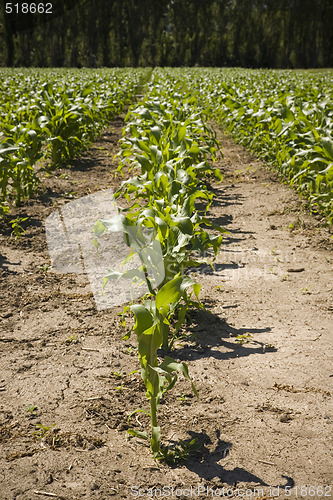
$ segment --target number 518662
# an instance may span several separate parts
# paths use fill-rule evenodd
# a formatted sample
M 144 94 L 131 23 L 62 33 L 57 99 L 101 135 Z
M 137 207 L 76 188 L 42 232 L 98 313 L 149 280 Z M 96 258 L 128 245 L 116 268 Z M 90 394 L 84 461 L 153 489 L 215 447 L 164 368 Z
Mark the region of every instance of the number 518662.
M 15 3 L 5 3 L 5 13 L 8 14 L 16 13 L 17 14 L 52 14 L 52 3 L 21 3 L 23 4 Z

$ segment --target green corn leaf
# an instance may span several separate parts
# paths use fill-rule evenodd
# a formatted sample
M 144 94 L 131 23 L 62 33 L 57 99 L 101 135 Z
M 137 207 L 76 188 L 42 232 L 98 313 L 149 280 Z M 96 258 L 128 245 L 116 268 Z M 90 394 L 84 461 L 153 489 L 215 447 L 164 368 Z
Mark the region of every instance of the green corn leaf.
M 139 267 L 141 268 L 136 269 L 132 269 L 128 270 L 121 274 L 121 277 L 125 279 L 132 279 L 136 277 L 141 279 L 141 280 L 145 281 L 145 274 L 142 266 Z
M 183 233 L 190 235 L 192 235 L 193 231 L 193 224 L 190 218 L 191 217 L 183 217 L 179 216 L 175 218 L 177 226 Z
M 333 161 L 333 143 L 332 139 L 327 138 L 323 138 L 321 141 L 322 148 L 323 148 L 329 159 Z
M 166 356 L 163 361 L 159 366 L 159 369 L 166 372 L 171 374 L 173 372 L 181 371 L 186 379 L 191 382 L 192 389 L 195 395 L 198 396 L 198 393 L 196 388 L 189 375 L 188 368 L 188 367 L 185 363 L 181 363 L 177 362 L 173 359 L 170 357 Z
M 138 155 L 138 153 L 135 157 L 142 167 L 144 172 L 149 172 L 153 167 L 153 163 L 144 156 L 142 155 Z
M 137 141 L 137 143 L 141 150 L 144 151 L 144 152 L 149 154 L 150 152 L 149 146 L 142 140 L 138 140 L 140 141 Z
M 85 87 L 82 91 L 82 97 L 86 97 L 92 93 L 93 91 L 93 87 L 89 86 L 87 87 Z
M 127 432 L 129 435 L 140 438 L 145 440 L 149 440 L 149 437 L 147 433 L 142 431 L 139 431 L 135 429 L 128 429 Z
M 131 310 L 134 314 L 136 322 L 135 321 L 134 329 L 135 333 L 139 336 L 140 335 L 145 331 L 149 329 L 153 326 L 154 320 L 152 315 L 148 309 L 142 305 L 132 305 L 130 308 Z
M 100 237 L 101 235 L 105 233 L 107 229 L 106 228 L 104 224 L 99 220 L 95 223 L 94 228 L 94 234 L 96 238 Z
M 138 348 L 142 372 L 142 377 L 146 385 L 147 391 L 150 395 L 157 396 L 159 393 L 159 383 L 153 371 L 149 367 L 157 366 L 157 350 L 161 347 L 163 340 L 161 325 L 157 316 L 153 325 L 150 328 L 143 330 L 139 335 L 138 328 L 135 328 L 135 332 L 138 336 Z M 142 329 L 144 325 L 137 325 Z
M 201 289 L 201 285 L 198 283 L 193 283 L 192 286 L 194 292 L 196 296 L 198 301 L 199 301 L 199 294 Z
M 129 422 L 133 415 L 134 415 L 138 413 L 143 413 L 149 416 L 149 417 L 151 416 L 150 413 L 142 409 L 137 409 L 133 411 L 128 415 L 127 422 L 129 425 Z
M 216 168 L 214 169 L 213 170 L 214 175 L 218 180 L 223 181 L 223 176 L 220 170 L 221 169 Z
M 177 136 L 178 140 L 178 143 L 181 143 L 185 137 L 186 135 L 187 129 L 184 125 L 183 127 L 179 128 Z
M 156 456 L 156 457 L 160 455 L 160 427 L 156 426 L 152 426 L 151 446 L 154 456 Z
M 153 126 L 150 131 L 152 135 L 156 141 L 157 145 L 158 144 L 161 138 L 161 131 L 160 127 L 157 126 Z
M 192 145 L 189 150 L 189 154 L 197 155 L 200 154 L 201 150 L 198 145 Z
M 0 149 L 0 156 L 2 156 L 15 152 L 19 150 L 19 147 L 15 146 L 8 146 L 8 147 Z

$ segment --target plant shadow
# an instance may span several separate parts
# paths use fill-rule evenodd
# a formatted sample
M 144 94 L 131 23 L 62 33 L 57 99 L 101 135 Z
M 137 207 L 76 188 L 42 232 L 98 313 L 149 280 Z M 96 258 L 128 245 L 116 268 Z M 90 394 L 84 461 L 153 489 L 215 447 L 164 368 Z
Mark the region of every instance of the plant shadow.
M 231 470 L 227 470 L 220 462 L 226 458 L 232 448 L 232 443 L 222 440 L 220 436 L 220 431 L 216 428 L 215 433 L 217 439 L 213 442 L 209 435 L 204 431 L 200 432 L 188 431 L 191 440 L 195 439 L 200 448 L 191 454 L 185 464 L 186 468 L 206 481 L 210 481 L 216 478 L 220 479 L 224 483 L 235 488 L 238 483 L 254 483 L 257 485 L 269 487 L 272 486 L 267 483 L 261 478 L 242 468 L 236 467 Z M 294 485 L 294 480 L 290 477 L 283 475 L 282 477 L 287 481 L 286 484 L 278 486 L 282 489 L 288 487 L 292 488 Z
M 0 254 L 0 269 L 5 272 L 9 272 L 9 268 L 8 265 L 14 265 L 19 266 L 20 264 L 20 262 L 11 262 L 4 256 Z
M 208 358 L 212 358 L 218 360 L 227 360 L 249 356 L 255 354 L 264 354 L 267 352 L 276 352 L 277 350 L 273 345 L 253 339 L 251 335 L 270 332 L 271 327 L 253 328 L 236 328 L 228 324 L 226 320 L 205 310 L 193 310 L 190 319 L 191 323 L 186 329 L 186 333 L 180 336 L 183 345 L 181 347 L 173 346 L 173 355 L 182 361 Z M 247 336 L 238 342 L 232 339 L 240 336 Z

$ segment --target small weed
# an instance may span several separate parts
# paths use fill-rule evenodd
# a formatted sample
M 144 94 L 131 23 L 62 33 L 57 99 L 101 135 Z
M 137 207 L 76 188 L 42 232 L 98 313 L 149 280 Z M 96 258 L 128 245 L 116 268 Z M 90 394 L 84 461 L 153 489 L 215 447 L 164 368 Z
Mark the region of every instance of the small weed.
M 26 231 L 21 225 L 21 223 L 29 219 L 27 217 L 23 218 L 17 217 L 19 218 L 13 219 L 10 222 L 12 229 L 11 236 L 14 236 L 15 238 L 16 239 L 23 235 Z
M 41 272 L 45 272 L 45 273 L 49 271 L 52 267 L 52 266 L 46 263 L 43 263 L 45 264 L 39 265 L 37 267 L 38 271 Z
M 159 455 L 156 456 L 155 459 L 163 461 L 170 465 L 176 465 L 187 460 L 190 454 L 199 449 L 200 445 L 198 444 L 196 439 L 192 439 L 191 441 L 180 440 L 179 443 L 172 446 L 161 446 Z
M 189 398 L 185 394 L 181 392 L 179 395 L 178 397 L 177 395 L 177 400 L 181 402 L 182 406 L 183 405 L 187 403 Z
M 4 203 L 0 203 L 0 219 L 3 218 L 5 218 L 10 212 L 9 206 L 6 203 L 2 202 Z
M 137 348 L 136 348 L 132 346 L 130 346 L 123 348 L 121 351 L 122 353 L 131 355 L 132 356 L 136 354 L 137 352 Z
M 77 334 L 73 334 L 73 335 L 66 339 L 65 342 L 66 345 L 70 345 L 79 343 L 79 339 L 77 338 Z
M 51 426 L 45 426 L 42 424 L 36 424 L 36 431 L 33 432 L 33 434 L 39 437 L 43 438 L 56 424 L 52 424 Z
M 252 338 L 253 338 L 251 334 L 247 333 L 246 334 L 238 335 L 235 339 L 236 342 L 242 345 L 246 343 L 251 342 Z
M 76 192 L 72 191 L 67 191 L 69 192 L 65 192 L 63 195 L 64 198 L 70 198 L 70 199 L 74 198 L 74 197 L 76 194 Z
M 31 416 L 36 416 L 37 406 L 30 404 L 28 404 L 25 408 L 26 411 L 30 413 Z
M 114 371 L 113 374 L 117 379 L 120 379 L 124 376 L 122 372 L 120 371 Z

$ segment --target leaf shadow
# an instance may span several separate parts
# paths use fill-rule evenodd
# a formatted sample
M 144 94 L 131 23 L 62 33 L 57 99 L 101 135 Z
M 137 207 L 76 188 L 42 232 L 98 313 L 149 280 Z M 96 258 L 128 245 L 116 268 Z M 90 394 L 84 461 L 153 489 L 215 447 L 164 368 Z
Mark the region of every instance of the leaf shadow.
M 200 446 L 199 450 L 191 455 L 185 465 L 187 469 L 196 474 L 202 479 L 209 481 L 218 478 L 224 483 L 235 488 L 238 483 L 254 483 L 257 485 L 269 487 L 270 485 L 261 478 L 243 468 L 237 467 L 231 470 L 226 470 L 221 462 L 228 454 L 228 450 L 232 450 L 232 443 L 222 440 L 220 436 L 220 430 L 215 429 L 216 439 L 214 443 L 208 434 L 204 431 L 198 432 L 192 431 L 188 431 L 191 440 L 195 439 Z M 282 489 L 288 487 L 292 488 L 294 485 L 294 481 L 290 476 L 281 475 L 287 482 L 279 487 Z
M 9 272 L 9 268 L 8 265 L 20 266 L 20 262 L 10 262 L 6 257 L 1 254 L 0 255 L 0 269 L 1 269 L 6 272 Z
M 192 323 L 187 327 L 187 333 L 182 336 L 183 346 L 173 348 L 173 355 L 182 361 L 209 358 L 220 360 L 227 360 L 249 356 L 255 354 L 264 354 L 267 352 L 276 352 L 276 348 L 270 344 L 256 340 L 250 337 L 246 343 L 238 343 L 232 338 L 247 334 L 251 335 L 270 332 L 271 328 L 269 326 L 258 328 L 236 328 L 228 324 L 226 320 L 205 310 L 200 310 L 196 311 L 191 311 L 191 319 Z

